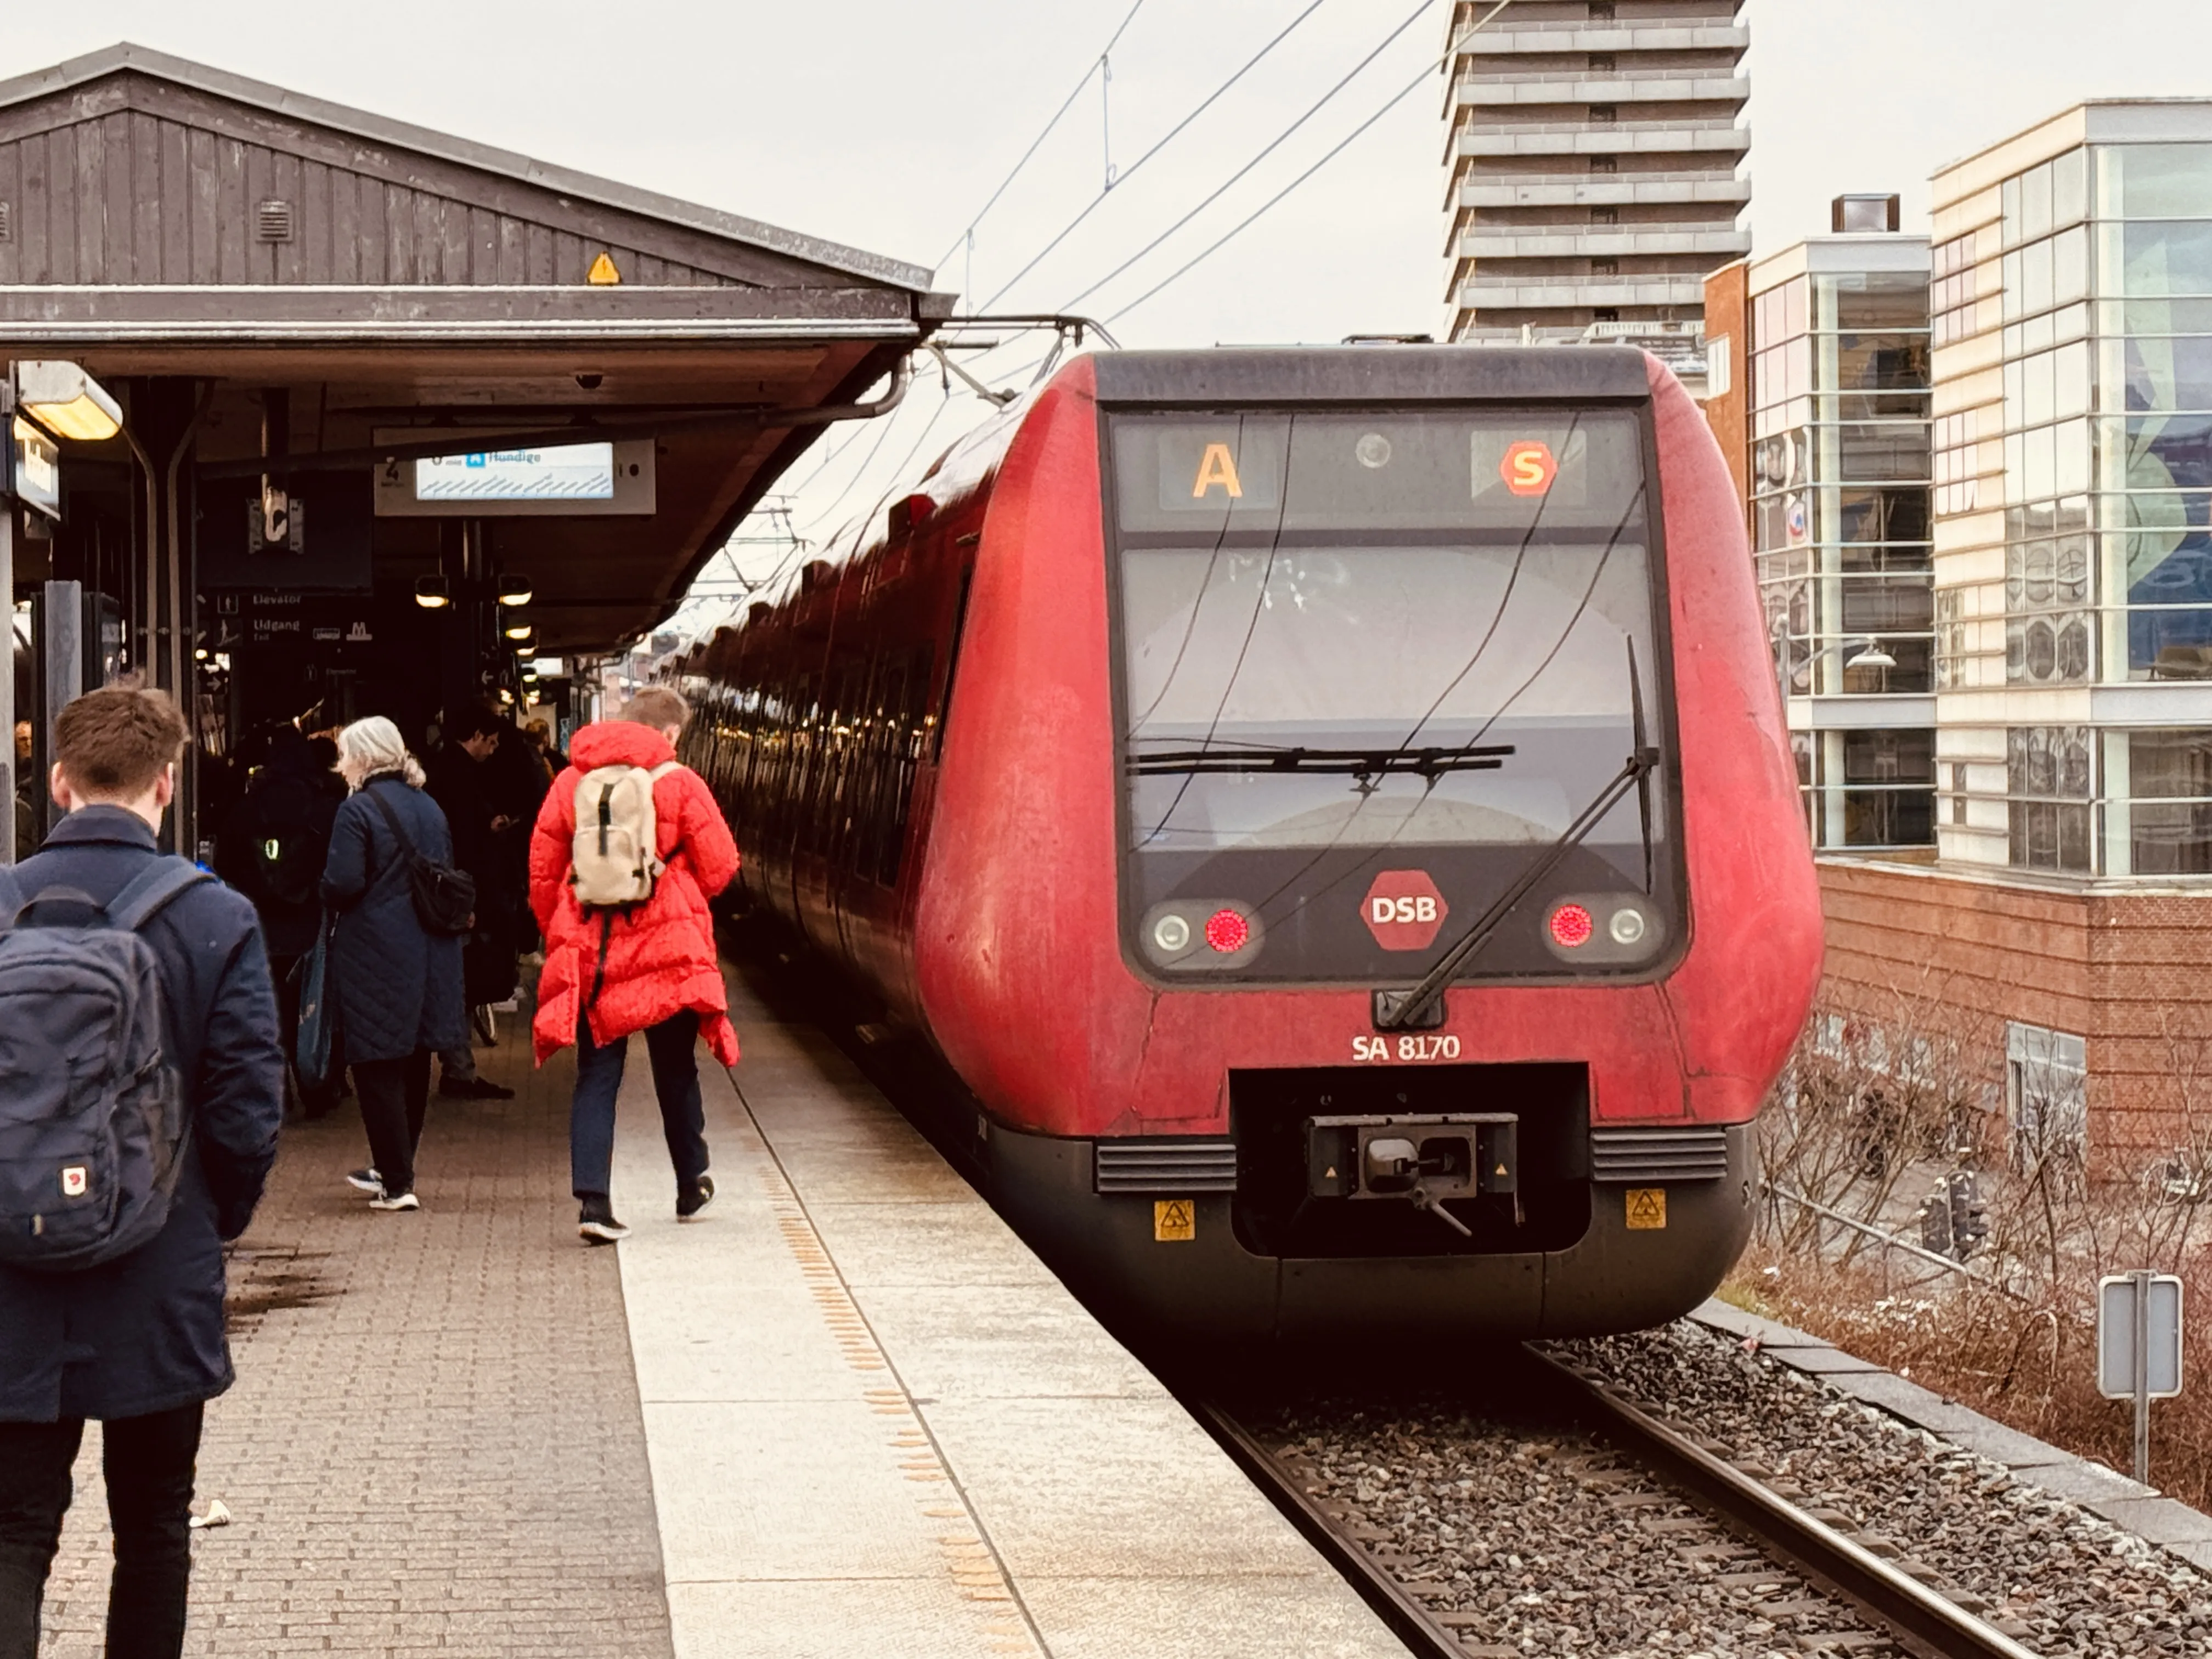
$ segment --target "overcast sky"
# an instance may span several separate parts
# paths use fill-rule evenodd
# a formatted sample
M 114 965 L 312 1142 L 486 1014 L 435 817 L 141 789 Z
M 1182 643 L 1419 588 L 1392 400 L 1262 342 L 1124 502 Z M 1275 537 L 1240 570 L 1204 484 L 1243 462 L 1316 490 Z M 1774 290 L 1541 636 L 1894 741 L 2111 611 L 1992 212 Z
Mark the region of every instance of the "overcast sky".
M 538 0 L 527 6 L 478 0 L 73 0 L 66 5 L 1 0 L 0 78 L 127 39 L 249 76 L 939 269 L 939 284 L 986 302 L 1100 191 L 1109 160 L 1126 175 L 1082 227 L 995 304 L 996 310 L 1073 308 L 1107 319 L 1126 344 L 1336 339 L 1353 331 L 1442 331 L 1445 222 L 1440 52 L 1449 0 L 1323 0 L 1258 66 L 1154 159 L 1136 166 L 1146 150 L 1314 0 L 1142 0 L 1113 53 L 1106 98 L 1096 72 L 1018 179 L 976 226 L 971 257 L 963 233 L 1129 12 L 1130 0 Z M 1847 189 L 1901 191 L 1910 228 L 1924 224 L 1927 175 L 1935 167 L 2083 97 L 2212 91 L 2212 0 L 1750 0 L 1754 240 L 1762 252 L 1826 228 L 1827 198 Z M 981 409 L 972 396 L 947 400 L 927 381 L 879 447 L 872 432 L 819 471 L 802 462 L 797 519 L 815 539 L 885 489 L 902 455 L 925 461 Z M 1379 46 L 1340 94 L 1174 237 L 1078 303 L 1078 297 L 1218 188 Z M 1152 298 L 1120 313 L 1281 190 L 1409 86 L 1412 92 L 1252 228 Z M 1008 371 L 1030 356 L 1026 343 L 993 361 Z M 872 447 L 869 476 L 850 476 Z

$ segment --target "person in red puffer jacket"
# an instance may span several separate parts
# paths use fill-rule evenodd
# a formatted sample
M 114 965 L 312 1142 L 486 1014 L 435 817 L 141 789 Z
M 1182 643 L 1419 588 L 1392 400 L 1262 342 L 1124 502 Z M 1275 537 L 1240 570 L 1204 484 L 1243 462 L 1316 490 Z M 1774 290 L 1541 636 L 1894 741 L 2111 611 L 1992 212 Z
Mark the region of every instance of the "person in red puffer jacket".
M 574 735 L 568 767 L 557 777 L 538 816 L 530 851 L 531 903 L 546 944 L 532 1032 L 538 1064 L 572 1042 L 577 1045 L 577 1073 L 571 1116 L 572 1188 L 580 1204 L 579 1234 L 590 1243 L 612 1243 L 628 1233 L 611 1209 L 610 1189 L 616 1106 L 629 1035 L 643 1031 L 676 1181 L 678 1218 L 690 1220 L 714 1197 L 696 1056 L 699 1036 L 726 1067 L 738 1059 L 708 902 L 732 881 L 739 864 L 735 843 L 703 780 L 674 760 L 674 744 L 690 715 L 689 705 L 674 691 L 655 686 L 640 691 L 614 720 L 586 725 Z M 608 766 L 631 766 L 657 773 L 650 786 L 661 870 L 647 899 L 625 908 L 586 908 L 574 893 L 573 853 L 578 788 L 587 774 Z

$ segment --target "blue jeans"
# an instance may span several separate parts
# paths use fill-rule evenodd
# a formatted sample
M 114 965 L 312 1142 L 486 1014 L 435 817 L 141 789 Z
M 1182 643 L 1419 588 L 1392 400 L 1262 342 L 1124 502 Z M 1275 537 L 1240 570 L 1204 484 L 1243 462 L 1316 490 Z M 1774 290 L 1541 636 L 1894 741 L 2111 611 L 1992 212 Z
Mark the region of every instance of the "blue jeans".
M 643 1031 L 665 1134 L 679 1193 L 686 1192 L 708 1168 L 702 1103 L 696 1060 L 698 1016 L 687 1010 Z M 571 1122 L 572 1189 L 576 1198 L 604 1197 L 609 1194 L 617 1097 L 623 1073 L 628 1038 L 603 1046 L 594 1044 L 586 1019 L 580 1021 Z

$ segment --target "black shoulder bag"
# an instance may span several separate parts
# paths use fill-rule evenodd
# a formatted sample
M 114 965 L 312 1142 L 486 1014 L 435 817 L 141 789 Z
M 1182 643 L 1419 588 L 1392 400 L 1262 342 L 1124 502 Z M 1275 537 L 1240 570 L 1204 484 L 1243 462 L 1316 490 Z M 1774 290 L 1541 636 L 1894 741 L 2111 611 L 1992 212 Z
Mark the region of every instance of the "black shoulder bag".
M 477 890 L 474 878 L 448 864 L 430 860 L 417 852 L 394 809 L 370 787 L 362 792 L 375 803 L 395 836 L 405 869 L 415 912 L 425 931 L 434 935 L 458 936 L 471 933 L 476 906 Z

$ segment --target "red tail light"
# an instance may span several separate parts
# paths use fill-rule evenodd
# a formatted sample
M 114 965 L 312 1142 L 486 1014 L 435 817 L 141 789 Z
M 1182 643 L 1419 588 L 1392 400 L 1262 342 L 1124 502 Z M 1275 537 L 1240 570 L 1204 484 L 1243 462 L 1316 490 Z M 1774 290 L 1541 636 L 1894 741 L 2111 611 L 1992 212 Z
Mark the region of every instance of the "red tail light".
M 1205 927 L 1205 938 L 1209 947 L 1217 953 L 1231 954 L 1243 949 L 1250 940 L 1250 927 L 1245 917 L 1233 908 L 1224 908 L 1214 913 L 1207 921 Z
M 1567 948 L 1580 947 L 1593 937 L 1594 923 L 1590 912 L 1582 905 L 1570 902 L 1560 906 L 1550 915 L 1548 925 L 1552 937 L 1559 945 Z

